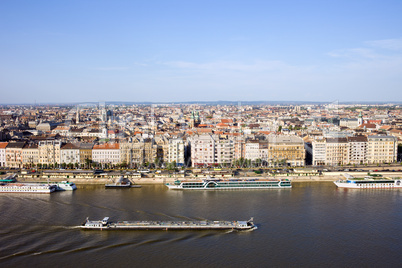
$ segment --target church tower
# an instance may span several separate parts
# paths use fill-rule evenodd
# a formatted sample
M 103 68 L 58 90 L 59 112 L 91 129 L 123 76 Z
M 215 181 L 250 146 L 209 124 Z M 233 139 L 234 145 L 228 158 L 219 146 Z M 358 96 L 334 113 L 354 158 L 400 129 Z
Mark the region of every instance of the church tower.
M 76 124 L 79 124 L 79 106 L 77 106 L 76 119 Z
M 361 126 L 363 123 L 363 117 L 361 112 L 360 111 L 358 118 L 358 126 Z

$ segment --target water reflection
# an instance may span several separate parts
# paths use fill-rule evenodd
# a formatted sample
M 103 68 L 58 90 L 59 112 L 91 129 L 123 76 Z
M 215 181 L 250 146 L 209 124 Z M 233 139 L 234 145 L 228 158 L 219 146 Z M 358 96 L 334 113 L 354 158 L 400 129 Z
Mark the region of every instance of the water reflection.
M 380 190 L 338 189 L 333 183 L 301 182 L 293 184 L 293 189 L 202 191 L 173 191 L 162 185 L 145 185 L 141 188 L 121 190 L 107 190 L 102 186 L 80 186 L 75 192 L 60 192 L 49 195 L 28 195 L 14 194 L 0 195 L 0 208 L 2 212 L 2 224 L 0 228 L 0 258 L 3 266 L 48 266 L 59 265 L 71 266 L 71 260 L 79 266 L 135 266 L 194 267 L 198 266 L 229 267 L 301 266 L 314 267 L 337 266 L 398 266 L 402 261 L 400 251 L 402 212 L 400 190 Z M 96 220 L 108 216 L 113 220 L 248 220 L 252 215 L 260 229 L 253 232 L 185 231 L 85 231 L 75 227 L 83 222 L 86 217 Z

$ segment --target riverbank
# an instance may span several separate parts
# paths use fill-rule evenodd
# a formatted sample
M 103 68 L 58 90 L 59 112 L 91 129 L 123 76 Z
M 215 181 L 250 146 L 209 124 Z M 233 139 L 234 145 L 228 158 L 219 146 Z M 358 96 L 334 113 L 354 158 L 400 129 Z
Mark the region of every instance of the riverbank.
M 182 180 L 185 178 L 166 177 L 164 178 L 142 178 L 130 179 L 131 182 L 139 185 L 156 184 L 161 184 L 172 183 L 176 180 Z M 290 176 L 283 179 L 288 179 L 295 182 L 317 182 L 334 181 L 338 180 L 342 178 L 342 176 L 313 176 L 307 177 L 309 176 L 303 177 Z M 112 183 L 113 181 L 112 179 L 100 178 L 72 178 L 67 181 L 73 182 L 78 185 L 103 185 L 108 183 Z M 21 177 L 23 178 L 18 178 L 18 181 L 23 182 L 43 182 L 47 179 L 39 178 L 28 178 L 30 177 L 25 178 Z M 186 177 L 185 180 L 189 181 L 196 180 L 200 180 L 200 178 L 194 177 Z M 53 179 L 50 181 L 62 181 L 66 179 Z M 265 177 L 258 177 L 262 179 Z
M 152 184 L 162 184 L 171 183 L 177 180 L 185 180 L 190 181 L 195 180 L 208 179 L 207 175 L 188 176 L 184 177 L 184 174 L 180 174 L 164 176 L 159 175 L 155 176 L 147 175 L 124 175 L 115 173 L 96 175 L 85 173 L 64 174 L 62 173 L 48 173 L 44 174 L 22 174 L 18 175 L 17 180 L 21 182 L 35 182 L 58 181 L 71 181 L 78 185 L 102 185 L 112 183 L 114 182 L 122 176 L 133 183 L 141 185 Z M 320 175 L 316 174 L 301 173 L 285 174 L 275 174 L 275 176 L 254 175 L 244 176 L 225 176 L 221 179 L 258 178 L 262 179 L 266 178 L 287 179 L 294 182 L 332 182 L 340 179 L 344 179 L 345 172 L 326 172 Z M 384 177 L 393 178 L 398 177 L 402 177 L 402 172 L 374 172 L 373 174 L 380 174 Z M 365 172 L 348 172 L 348 174 L 361 179 L 369 174 Z

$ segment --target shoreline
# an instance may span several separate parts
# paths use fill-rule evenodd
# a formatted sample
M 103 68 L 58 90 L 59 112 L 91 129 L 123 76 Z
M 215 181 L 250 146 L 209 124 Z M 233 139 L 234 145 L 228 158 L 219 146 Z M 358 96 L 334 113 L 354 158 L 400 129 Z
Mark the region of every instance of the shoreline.
M 131 183 L 139 185 L 147 185 L 173 183 L 176 180 L 182 180 L 193 181 L 207 179 L 207 175 L 190 176 L 186 177 L 178 174 L 175 176 L 167 175 L 169 176 L 141 176 L 117 174 L 104 174 L 95 176 L 86 174 L 68 174 L 53 173 L 49 174 L 19 174 L 16 181 L 23 182 L 53 182 L 68 181 L 73 182 L 78 185 L 103 185 L 113 183 L 122 176 L 130 181 Z M 215 179 L 234 179 L 247 178 L 270 179 L 287 179 L 293 182 L 333 182 L 345 178 L 344 176 L 345 172 L 326 172 L 319 175 L 315 174 L 301 173 L 281 175 L 269 176 L 263 176 L 259 175 L 253 176 L 249 175 L 243 176 L 229 176 L 215 177 Z M 380 174 L 385 178 L 402 177 L 402 172 L 374 172 L 373 174 Z M 357 178 L 367 176 L 367 172 L 348 172 L 346 173 Z
M 176 180 L 182 180 L 195 181 L 203 178 L 189 177 L 184 178 L 176 177 L 164 177 L 162 178 L 140 178 L 130 179 L 131 182 L 137 185 L 163 185 L 167 183 L 172 183 Z M 76 184 L 77 185 L 104 185 L 112 182 L 114 180 L 107 178 L 69 178 L 67 179 L 62 178 L 58 179 L 49 179 L 50 182 L 57 181 L 65 181 L 67 180 Z M 342 178 L 342 176 L 320 176 L 302 177 L 290 176 L 282 178 L 278 177 L 273 177 L 273 179 L 287 179 L 293 182 L 332 182 L 338 180 Z M 22 178 L 18 177 L 17 181 L 22 182 L 46 182 L 48 179 L 40 178 L 34 178 L 30 177 L 26 178 Z M 265 177 L 257 177 L 262 179 Z M 233 179 L 237 179 L 234 176 Z M 271 178 L 270 176 L 265 178 Z

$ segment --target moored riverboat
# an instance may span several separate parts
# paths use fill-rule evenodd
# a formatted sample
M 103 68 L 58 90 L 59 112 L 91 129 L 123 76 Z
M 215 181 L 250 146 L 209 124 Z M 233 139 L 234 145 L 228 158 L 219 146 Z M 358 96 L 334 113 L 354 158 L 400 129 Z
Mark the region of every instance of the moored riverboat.
M 62 181 L 58 182 L 42 182 L 38 184 L 46 184 L 55 185 L 56 187 L 56 191 L 72 191 L 77 189 L 77 185 L 76 187 L 75 183 L 67 181 Z
M 271 189 L 292 188 L 291 181 L 286 179 L 270 179 L 250 178 L 228 179 L 214 179 L 209 177 L 209 178 L 201 180 L 194 180 L 184 181 L 177 180 L 172 184 L 167 182 L 166 186 L 170 189 L 175 190 L 220 190 L 253 189 Z
M 26 183 L 0 183 L 0 193 L 41 193 L 49 194 L 55 191 L 57 186 L 50 184 Z
M 350 176 L 347 179 L 343 180 L 339 180 L 334 182 L 337 187 L 342 188 L 365 189 L 385 189 L 402 188 L 402 179 L 400 178 L 393 179 L 381 178 L 376 178 L 369 176 L 364 177 L 366 178 L 354 178 Z

